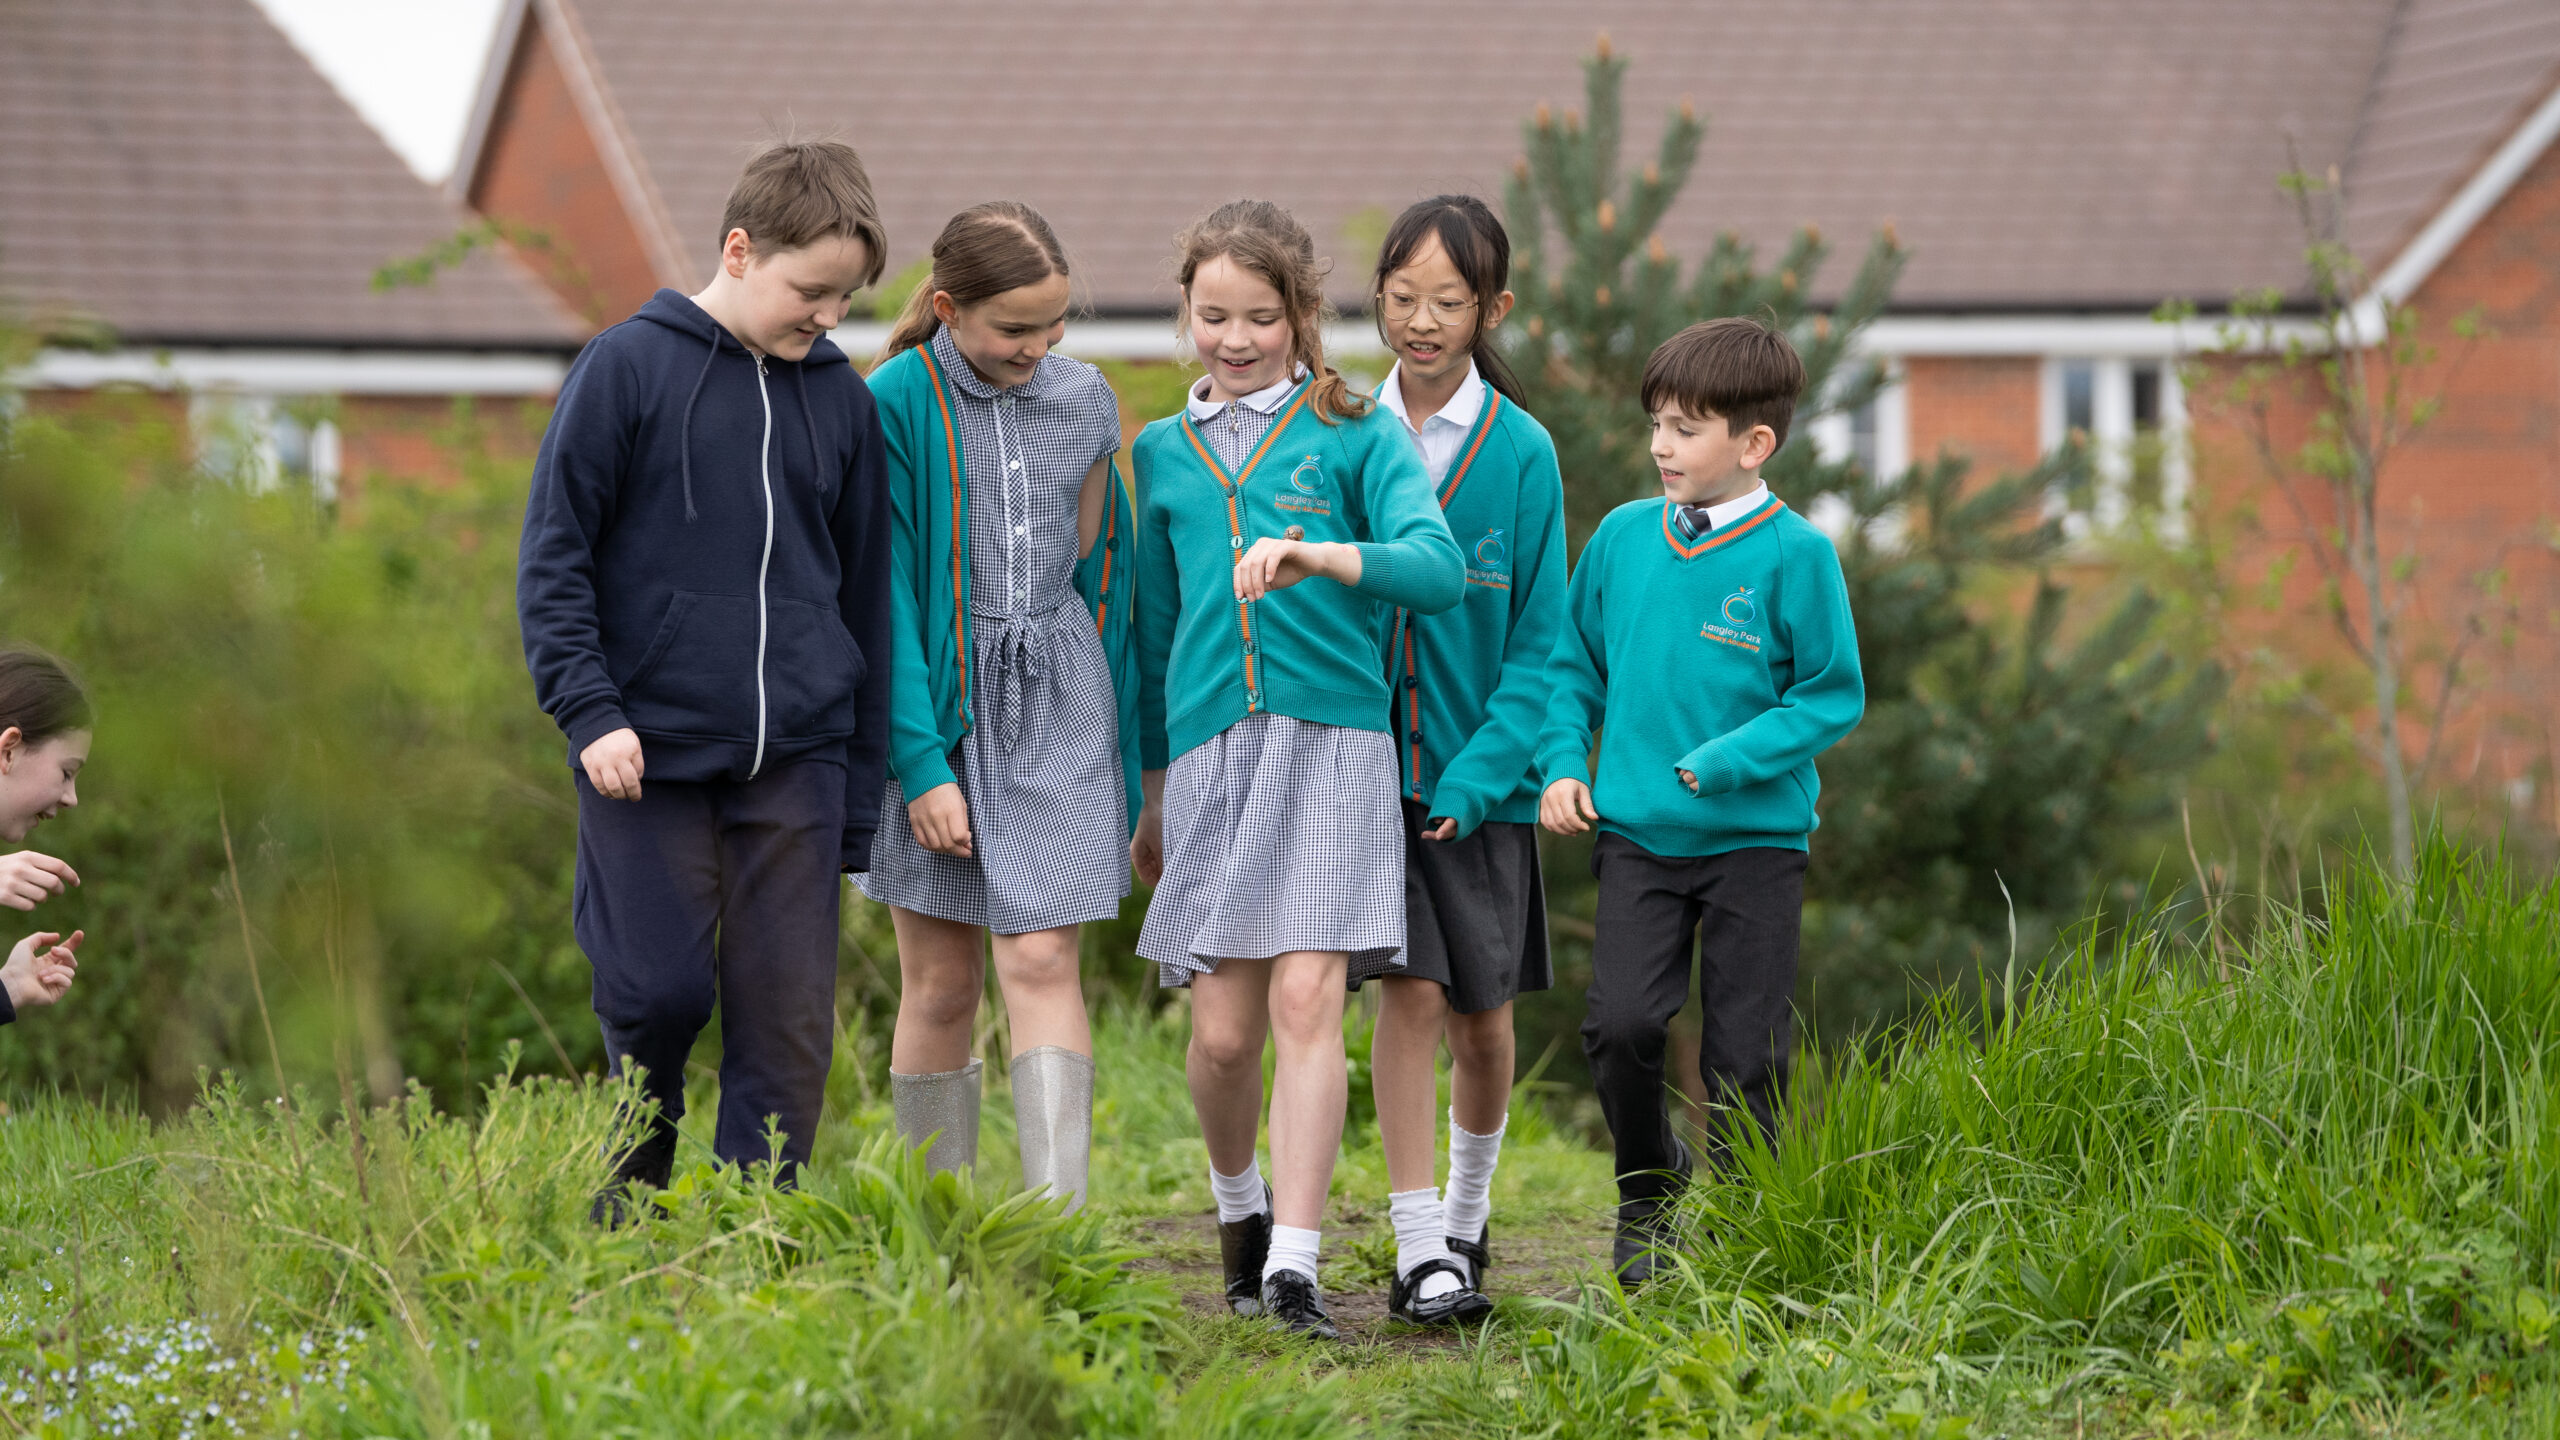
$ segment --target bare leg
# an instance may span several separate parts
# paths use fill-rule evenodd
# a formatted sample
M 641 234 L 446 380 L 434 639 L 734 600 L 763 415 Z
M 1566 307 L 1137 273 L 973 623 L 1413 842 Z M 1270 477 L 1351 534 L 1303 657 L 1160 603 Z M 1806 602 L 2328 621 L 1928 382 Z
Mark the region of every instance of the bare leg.
M 1017 1055 L 1048 1045 L 1090 1057 L 1093 1045 L 1078 970 L 1079 927 L 1073 925 L 1041 931 L 993 937 L 993 958 L 1010 1025 L 1013 1054 Z
M 1261 1055 L 1270 1027 L 1269 997 L 1275 961 L 1230 959 L 1222 961 L 1214 972 L 1195 976 L 1192 985 L 1192 1032 L 1186 1058 L 1187 1079 L 1212 1167 L 1219 1175 L 1240 1175 L 1252 1164 L 1262 1107 Z
M 891 1050 L 891 1071 L 912 1076 L 958 1071 L 970 1061 L 971 1031 L 984 985 L 984 942 L 982 929 L 893 906 L 891 912 L 897 942 L 901 992 Z
M 1344 979 L 1348 956 L 1342 952 L 1299 951 L 1282 954 L 1271 961 L 1269 997 L 1270 1026 L 1277 1053 L 1271 1119 L 1275 1224 L 1312 1230 L 1320 1228 L 1333 1168 L 1339 1153 L 1347 1099 L 1347 1060 L 1341 1028 L 1346 998 Z
M 1505 1125 L 1516 1060 L 1512 1002 L 1507 1002 L 1498 1008 L 1474 1014 L 1451 1013 L 1447 1019 L 1447 1036 L 1452 1058 L 1452 1108 L 1457 1125 L 1473 1134 L 1492 1135 Z M 1385 1106 L 1380 1104 L 1381 1127 L 1385 1126 Z
M 1437 1107 L 1436 1058 L 1448 1012 L 1446 989 L 1434 980 L 1390 975 L 1382 979 L 1382 1002 L 1371 1051 L 1373 1086 L 1381 1142 L 1387 1162 L 1391 1192 L 1408 1192 L 1435 1186 L 1437 1162 Z

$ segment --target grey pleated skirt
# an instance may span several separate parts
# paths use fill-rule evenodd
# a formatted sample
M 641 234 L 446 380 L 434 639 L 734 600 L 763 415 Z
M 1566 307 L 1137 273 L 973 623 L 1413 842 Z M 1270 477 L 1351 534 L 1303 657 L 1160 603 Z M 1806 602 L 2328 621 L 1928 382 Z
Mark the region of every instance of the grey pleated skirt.
M 1254 714 L 1173 761 L 1167 776 L 1164 805 L 1165 869 L 1145 918 L 1138 947 L 1166 987 L 1182 987 L 1226 958 L 1262 959 L 1293 951 L 1347 951 L 1352 982 L 1401 967 L 1406 932 L 1403 842 L 1397 801 L 1397 767 L 1390 737 L 1382 732 L 1318 724 L 1266 713 Z
M 903 788 L 894 778 L 887 784 L 869 872 L 855 878 L 864 895 L 876 901 L 1009 935 L 1112 919 L 1131 889 L 1127 809 L 1115 690 L 1090 612 L 1072 593 L 1054 613 L 1031 622 L 978 617 L 974 624 L 973 725 L 950 760 L 968 807 L 973 858 L 963 859 L 927 851 L 914 836 Z

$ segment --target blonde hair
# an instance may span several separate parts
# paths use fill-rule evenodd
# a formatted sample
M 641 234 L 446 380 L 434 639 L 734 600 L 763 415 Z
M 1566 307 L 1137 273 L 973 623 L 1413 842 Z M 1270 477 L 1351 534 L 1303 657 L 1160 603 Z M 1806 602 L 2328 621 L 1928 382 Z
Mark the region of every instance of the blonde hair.
M 948 221 L 930 249 L 930 271 L 908 299 L 879 357 L 880 362 L 928 342 L 941 325 L 931 302 L 936 292 L 948 293 L 957 307 L 978 305 L 1002 293 L 1070 272 L 1066 257 L 1048 222 L 1035 210 L 1016 201 L 991 201 L 962 210 Z
M 1187 337 L 1191 318 L 1191 286 L 1200 266 L 1222 256 L 1271 285 L 1280 296 L 1291 330 L 1292 369 L 1302 366 L 1314 376 L 1311 405 L 1320 421 L 1329 425 L 1367 415 L 1371 401 L 1352 390 L 1343 376 L 1325 361 L 1322 339 L 1323 323 L 1335 313 L 1322 290 L 1327 266 L 1317 258 L 1310 234 L 1285 208 L 1264 200 L 1235 200 L 1222 205 L 1186 229 L 1177 237 L 1178 276 L 1182 297 L 1176 332 Z

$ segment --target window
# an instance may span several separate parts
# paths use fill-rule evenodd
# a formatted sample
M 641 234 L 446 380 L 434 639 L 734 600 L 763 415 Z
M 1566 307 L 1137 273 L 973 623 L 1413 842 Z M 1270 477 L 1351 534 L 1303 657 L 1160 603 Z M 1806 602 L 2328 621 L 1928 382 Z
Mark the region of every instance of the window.
M 2052 357 L 2045 363 L 2042 443 L 2048 451 L 2077 434 L 2092 447 L 2093 474 L 2087 487 L 2048 497 L 2048 514 L 2059 515 L 2074 539 L 2114 532 L 2138 517 L 2172 539 L 2182 537 L 2188 472 L 2183 447 L 2185 424 L 2183 397 L 2173 363 L 2158 357 Z
M 1853 462 L 1871 477 L 1897 477 L 1910 465 L 1907 393 L 1898 366 L 1888 366 L 1886 383 L 1864 404 L 1850 410 L 1835 409 L 1817 416 L 1804 426 L 1820 458 L 1830 463 Z M 1845 535 L 1851 522 L 1852 506 L 1838 495 L 1824 495 L 1806 511 L 1806 517 L 1837 541 Z M 1897 519 L 1870 535 L 1888 545 L 1900 531 Z
M 328 401 L 226 392 L 197 392 L 190 400 L 190 424 L 196 440 L 198 464 L 205 472 L 255 490 L 268 490 L 288 481 L 308 485 L 318 500 L 335 501 L 342 462 L 342 440 Z

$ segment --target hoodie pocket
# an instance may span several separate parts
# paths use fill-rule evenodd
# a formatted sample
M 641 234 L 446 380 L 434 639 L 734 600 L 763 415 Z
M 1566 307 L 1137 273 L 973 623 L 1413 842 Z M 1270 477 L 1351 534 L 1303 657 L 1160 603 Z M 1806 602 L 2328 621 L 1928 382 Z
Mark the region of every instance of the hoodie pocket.
M 636 729 L 661 733 L 751 739 L 755 731 L 756 703 L 755 678 L 756 603 L 753 597 L 678 591 L 672 596 L 659 629 L 622 687 L 625 713 Z
M 765 678 L 768 698 L 768 740 L 790 740 L 849 734 L 855 729 L 854 698 L 867 673 L 867 662 L 834 607 L 775 596 L 770 602 Z

